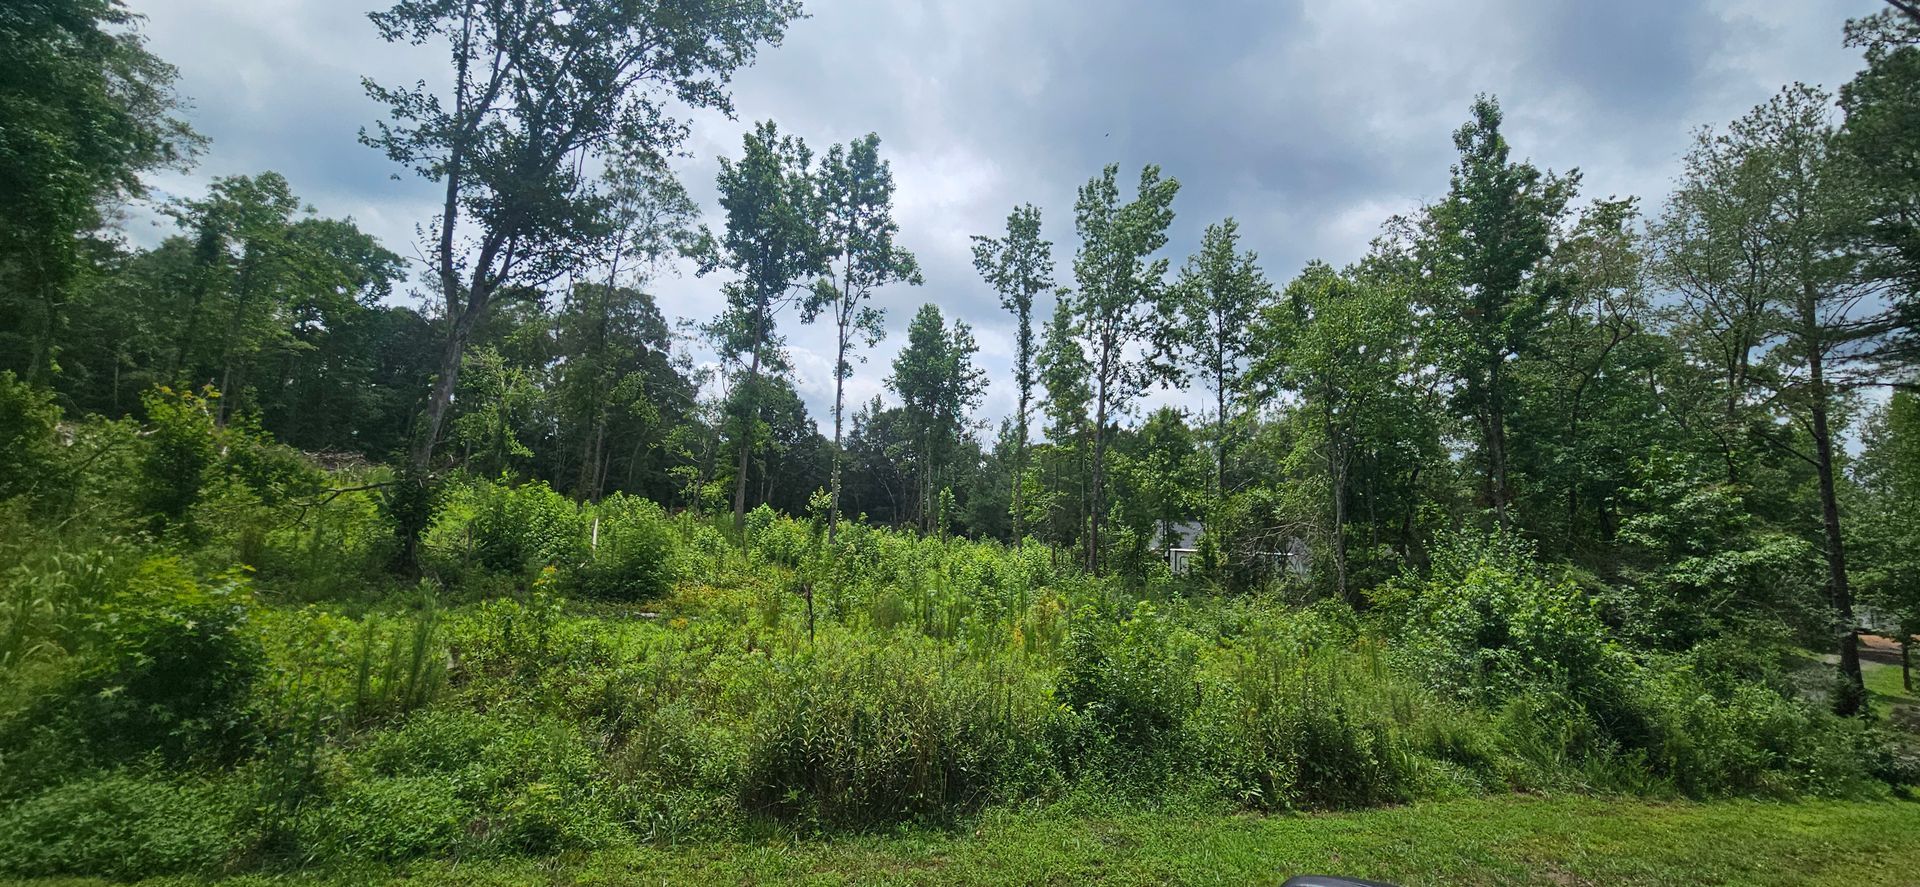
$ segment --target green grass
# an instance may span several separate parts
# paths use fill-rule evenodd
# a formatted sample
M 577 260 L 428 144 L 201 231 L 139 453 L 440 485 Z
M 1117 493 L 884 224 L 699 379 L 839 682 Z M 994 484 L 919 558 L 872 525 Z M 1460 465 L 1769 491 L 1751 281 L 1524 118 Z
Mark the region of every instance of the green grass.
M 1912 705 L 1920 702 L 1920 697 L 1906 690 L 1903 686 L 1900 667 L 1896 664 L 1873 662 L 1862 662 L 1862 674 L 1865 687 L 1871 694 L 1886 702 Z
M 423 863 L 397 868 L 235 878 L 226 885 L 401 883 L 416 885 L 760 884 L 1277 883 L 1292 873 L 1333 872 L 1413 884 L 1627 884 L 1874 885 L 1920 884 L 1920 805 L 1913 802 L 1675 803 L 1571 797 L 1509 797 L 1424 804 L 1346 814 L 1265 817 L 1131 811 L 1084 805 L 1021 811 L 996 809 L 955 830 L 902 829 L 893 833 L 821 839 L 778 838 L 663 848 L 628 848 L 552 859 Z M 99 881 L 41 881 L 43 887 L 103 884 Z

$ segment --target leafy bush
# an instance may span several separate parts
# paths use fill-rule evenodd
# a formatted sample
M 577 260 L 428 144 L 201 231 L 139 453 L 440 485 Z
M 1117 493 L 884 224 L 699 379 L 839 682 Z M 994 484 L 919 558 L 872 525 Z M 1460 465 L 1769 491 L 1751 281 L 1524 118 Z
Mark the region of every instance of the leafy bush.
M 1857 791 L 1869 780 L 1860 725 L 1837 718 L 1756 684 L 1740 682 L 1716 691 L 1687 667 L 1648 671 L 1637 687 L 1637 700 L 1649 732 L 1644 742 L 1653 769 L 1685 794 L 1698 797 L 1732 794 L 1842 794 Z
M 963 810 L 1045 777 L 1047 712 L 1044 688 L 1017 669 L 991 663 L 948 660 L 927 643 L 898 634 L 890 646 L 834 650 L 800 660 L 758 690 L 764 706 L 754 725 L 741 795 L 747 810 L 805 816 L 821 823 L 871 823 Z
M 541 481 L 515 486 L 486 484 L 482 487 L 481 500 L 472 525 L 474 550 L 482 565 L 495 572 L 520 575 L 530 574 L 543 566 L 571 565 L 581 559 L 585 547 L 579 509 L 569 500 Z
M 240 750 L 249 732 L 248 694 L 264 666 L 260 645 L 247 628 L 249 597 L 244 581 L 234 576 L 203 585 L 184 573 L 177 561 L 156 558 L 144 564 L 123 596 L 108 607 L 103 625 L 104 656 L 85 678 L 82 717 L 89 740 L 128 755 L 154 750 L 175 761 L 198 757 L 225 758 Z
M 307 853 L 320 858 L 343 860 L 396 860 L 422 856 L 439 856 L 452 852 L 465 838 L 467 826 L 476 814 L 471 805 L 459 797 L 457 780 L 451 775 L 440 775 L 381 777 L 352 781 L 340 789 L 330 803 L 301 818 L 297 829 L 298 839 Z
M 70 782 L 28 800 L 0 808 L 0 873 L 24 877 L 79 875 L 129 879 L 217 869 L 234 858 L 250 838 L 242 813 L 242 800 L 231 789 L 198 781 L 151 777 L 128 772 L 111 772 Z
M 55 440 L 55 431 L 61 415 L 50 391 L 34 387 L 16 378 L 11 371 L 0 372 L 0 500 L 24 495 L 45 487 L 54 475 L 59 456 Z
M 215 436 L 214 405 L 215 393 L 176 392 L 163 386 L 143 394 L 142 401 L 150 426 L 142 468 L 142 489 L 141 512 L 150 516 L 155 531 L 185 525 L 190 508 L 199 501 L 209 471 L 218 458 Z
M 1179 632 L 1150 605 L 1142 602 L 1123 620 L 1101 619 L 1092 609 L 1082 609 L 1071 626 L 1055 696 L 1081 719 L 1081 740 L 1098 763 L 1129 766 L 1180 754 L 1185 721 L 1197 700 L 1197 646 L 1190 634 Z
M 28 661 L 53 659 L 80 651 L 102 605 L 124 586 L 140 558 L 129 541 L 115 537 L 79 537 L 38 531 L 23 509 L 0 509 L 0 562 L 7 565 L 0 569 L 0 669 Z
M 1256 809 L 1349 808 L 1401 801 L 1408 797 L 1413 779 L 1411 755 L 1390 719 L 1375 711 L 1364 697 L 1359 682 L 1384 675 L 1351 674 L 1339 655 L 1322 652 L 1299 654 L 1274 644 L 1256 643 L 1233 656 L 1225 678 L 1210 685 L 1194 721 L 1208 761 L 1207 771 L 1215 776 L 1234 799 Z
M 1402 649 L 1403 658 L 1437 690 L 1496 706 L 1518 693 L 1543 688 L 1572 698 L 1612 705 L 1619 695 L 1624 655 L 1613 643 L 1592 602 L 1572 582 L 1551 580 L 1532 559 L 1530 548 L 1513 536 L 1499 533 L 1484 537 L 1463 536 L 1437 551 L 1428 577 L 1398 580 L 1377 598 L 1387 619 L 1402 621 L 1409 641 Z
M 460 851 L 546 853 L 601 845 L 616 838 L 625 815 L 617 793 L 598 783 L 599 762 L 591 750 L 569 725 L 527 714 L 429 710 L 413 716 L 399 729 L 378 733 L 351 759 L 345 777 L 298 823 L 299 842 L 314 856 L 345 861 L 368 857 L 395 859 Z
M 600 503 L 593 513 L 598 517 L 597 537 L 586 560 L 568 572 L 567 587 L 578 594 L 610 600 L 641 601 L 663 597 L 671 588 L 675 575 L 673 534 L 664 514 L 656 504 L 618 493 Z

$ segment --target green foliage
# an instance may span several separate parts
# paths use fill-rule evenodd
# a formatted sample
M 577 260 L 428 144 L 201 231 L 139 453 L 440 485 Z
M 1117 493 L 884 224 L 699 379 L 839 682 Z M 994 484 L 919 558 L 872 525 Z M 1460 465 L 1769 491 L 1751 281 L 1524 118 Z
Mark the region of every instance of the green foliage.
M 1651 646 L 1682 650 L 1709 638 L 1729 634 L 1761 641 L 1787 627 L 1801 628 L 1822 623 L 1819 597 L 1818 554 L 1805 539 L 1769 527 L 1756 519 L 1740 487 L 1712 480 L 1674 455 L 1656 449 L 1641 465 L 1644 480 L 1625 494 L 1641 510 L 1621 522 L 1620 541 L 1629 559 L 1623 572 L 1629 580 L 1612 594 L 1619 611 L 1614 617 L 1626 633 Z
M 1534 561 L 1529 547 L 1513 535 L 1497 531 L 1490 535 L 1463 534 L 1436 552 L 1430 575 L 1392 583 L 1377 599 L 1383 610 L 1405 620 L 1408 639 L 1403 655 L 1438 691 L 1495 704 L 1525 691 L 1542 689 L 1584 701 L 1607 701 L 1616 692 L 1624 655 L 1610 639 L 1593 602 L 1572 582 L 1550 578 Z
M 54 431 L 60 419 L 60 410 L 54 405 L 51 392 L 36 388 L 20 380 L 10 371 L 0 371 L 0 501 L 29 494 L 45 485 L 56 472 L 57 454 Z
M 673 533 L 664 512 L 655 504 L 619 493 L 592 507 L 591 551 L 585 560 L 568 572 L 565 582 L 568 590 L 588 597 L 622 601 L 646 601 L 661 598 L 669 592 L 678 575 Z
M 266 666 L 259 644 L 247 625 L 251 596 L 243 578 L 235 576 L 209 583 L 195 582 L 175 560 L 150 560 L 131 579 L 125 591 L 105 606 L 100 642 L 103 655 L 82 679 L 77 716 L 87 740 L 111 754 L 131 756 L 155 750 L 171 760 L 223 759 L 238 753 L 252 733 L 248 694 Z
M 59 367 L 60 346 L 67 338 L 67 306 L 73 284 L 87 271 L 90 240 L 107 220 L 103 208 L 147 194 L 142 173 L 184 165 L 202 142 L 176 115 L 180 107 L 172 88 L 176 70 L 148 52 L 135 26 L 139 18 L 117 0 L 73 0 L 17 6 L 6 19 L 7 45 L 0 55 L 5 74 L 0 84 L 0 214 L 9 220 L 0 235 L 0 368 L 40 383 Z
M 143 462 L 141 512 L 152 516 L 152 528 L 159 532 L 171 528 L 193 529 L 187 526 L 190 508 L 200 501 L 208 476 L 218 459 L 214 404 L 218 394 L 210 390 L 199 394 L 160 387 L 142 396 L 151 429 Z
M 541 481 L 516 486 L 487 484 L 481 487 L 472 529 L 474 551 L 480 564 L 493 571 L 513 575 L 530 575 L 547 566 L 571 566 L 581 560 L 586 548 L 581 513 L 575 504 Z
M 796 814 L 824 824 L 856 824 L 952 814 L 1028 788 L 1046 775 L 1049 708 L 1041 682 L 1004 662 L 953 661 L 932 645 L 901 637 L 885 648 L 823 651 L 775 674 L 772 685 L 760 688 L 770 703 L 756 718 L 743 779 L 743 801 L 750 810 Z
M 1150 605 L 1142 603 L 1121 619 L 1103 618 L 1088 609 L 1076 614 L 1064 653 L 1065 664 L 1059 675 L 1055 696 L 1079 718 L 1075 736 L 1094 765 L 1119 769 L 1161 763 L 1183 754 L 1185 720 L 1198 699 L 1196 638 L 1177 629 Z
M 250 837 L 240 800 L 229 787 L 200 780 L 148 776 L 131 771 L 116 771 L 79 779 L 27 800 L 16 802 L 0 815 L 0 872 L 16 876 L 83 875 L 128 879 L 213 871 L 238 855 Z
M 1370 672 L 1325 649 L 1303 651 L 1257 636 L 1252 643 L 1234 651 L 1223 679 L 1209 685 L 1194 718 L 1208 773 L 1213 774 L 1230 797 L 1256 810 L 1350 808 L 1397 802 L 1410 796 L 1416 786 L 1413 753 L 1387 708 L 1368 697 L 1390 693 L 1389 677 L 1377 666 Z

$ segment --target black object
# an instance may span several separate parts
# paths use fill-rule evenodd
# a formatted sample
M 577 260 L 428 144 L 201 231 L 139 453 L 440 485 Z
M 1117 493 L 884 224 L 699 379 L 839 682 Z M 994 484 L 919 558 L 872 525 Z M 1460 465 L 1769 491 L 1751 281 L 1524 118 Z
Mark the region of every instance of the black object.
M 1396 887 L 1396 885 L 1381 882 L 1322 875 L 1301 875 L 1290 878 L 1283 883 L 1282 887 Z

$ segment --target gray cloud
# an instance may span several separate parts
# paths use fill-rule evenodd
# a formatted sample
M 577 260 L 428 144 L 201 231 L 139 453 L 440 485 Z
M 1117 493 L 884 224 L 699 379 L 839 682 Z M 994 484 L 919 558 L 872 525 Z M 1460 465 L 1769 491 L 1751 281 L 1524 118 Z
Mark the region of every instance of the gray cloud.
M 971 269 L 968 234 L 997 232 L 1014 204 L 1038 203 L 1065 282 L 1071 277 L 1073 191 L 1106 162 L 1121 162 L 1125 179 L 1152 161 L 1183 182 L 1170 252 L 1177 266 L 1207 224 L 1233 214 L 1277 283 L 1314 257 L 1342 263 L 1358 257 L 1384 218 L 1444 194 L 1453 131 L 1478 91 L 1500 95 L 1515 151 L 1553 169 L 1582 168 L 1588 196 L 1637 194 L 1657 205 L 1696 126 L 1725 123 L 1794 79 L 1837 87 L 1858 64 L 1838 34 L 1844 19 L 1876 9 L 1875 0 L 1633 0 L 1602 4 L 1519 0 L 1410 4 L 1381 0 L 1056 3 L 1021 0 L 823 0 L 734 85 L 739 120 L 699 113 L 681 175 L 711 213 L 717 156 L 738 154 L 740 134 L 753 120 L 771 118 L 820 146 L 877 131 L 896 171 L 902 240 L 922 258 L 928 284 L 881 292 L 892 332 L 852 381 L 851 403 L 879 393 L 908 318 L 926 300 L 975 326 L 993 382 L 983 414 L 996 419 L 1010 411 L 1011 324 Z M 401 253 L 413 254 L 414 226 L 432 212 L 432 190 L 355 139 L 381 112 L 361 95 L 361 74 L 392 83 L 441 75 L 434 52 L 381 44 L 355 4 L 326 0 L 130 0 L 147 21 L 152 50 L 180 67 L 194 122 L 214 143 L 193 174 L 160 178 L 163 190 L 193 194 L 212 176 L 277 169 L 323 214 L 353 216 Z M 784 319 L 808 406 L 821 418 L 831 406 L 829 333 Z M 718 280 L 681 275 L 656 286 L 668 314 L 705 320 L 719 309 Z

